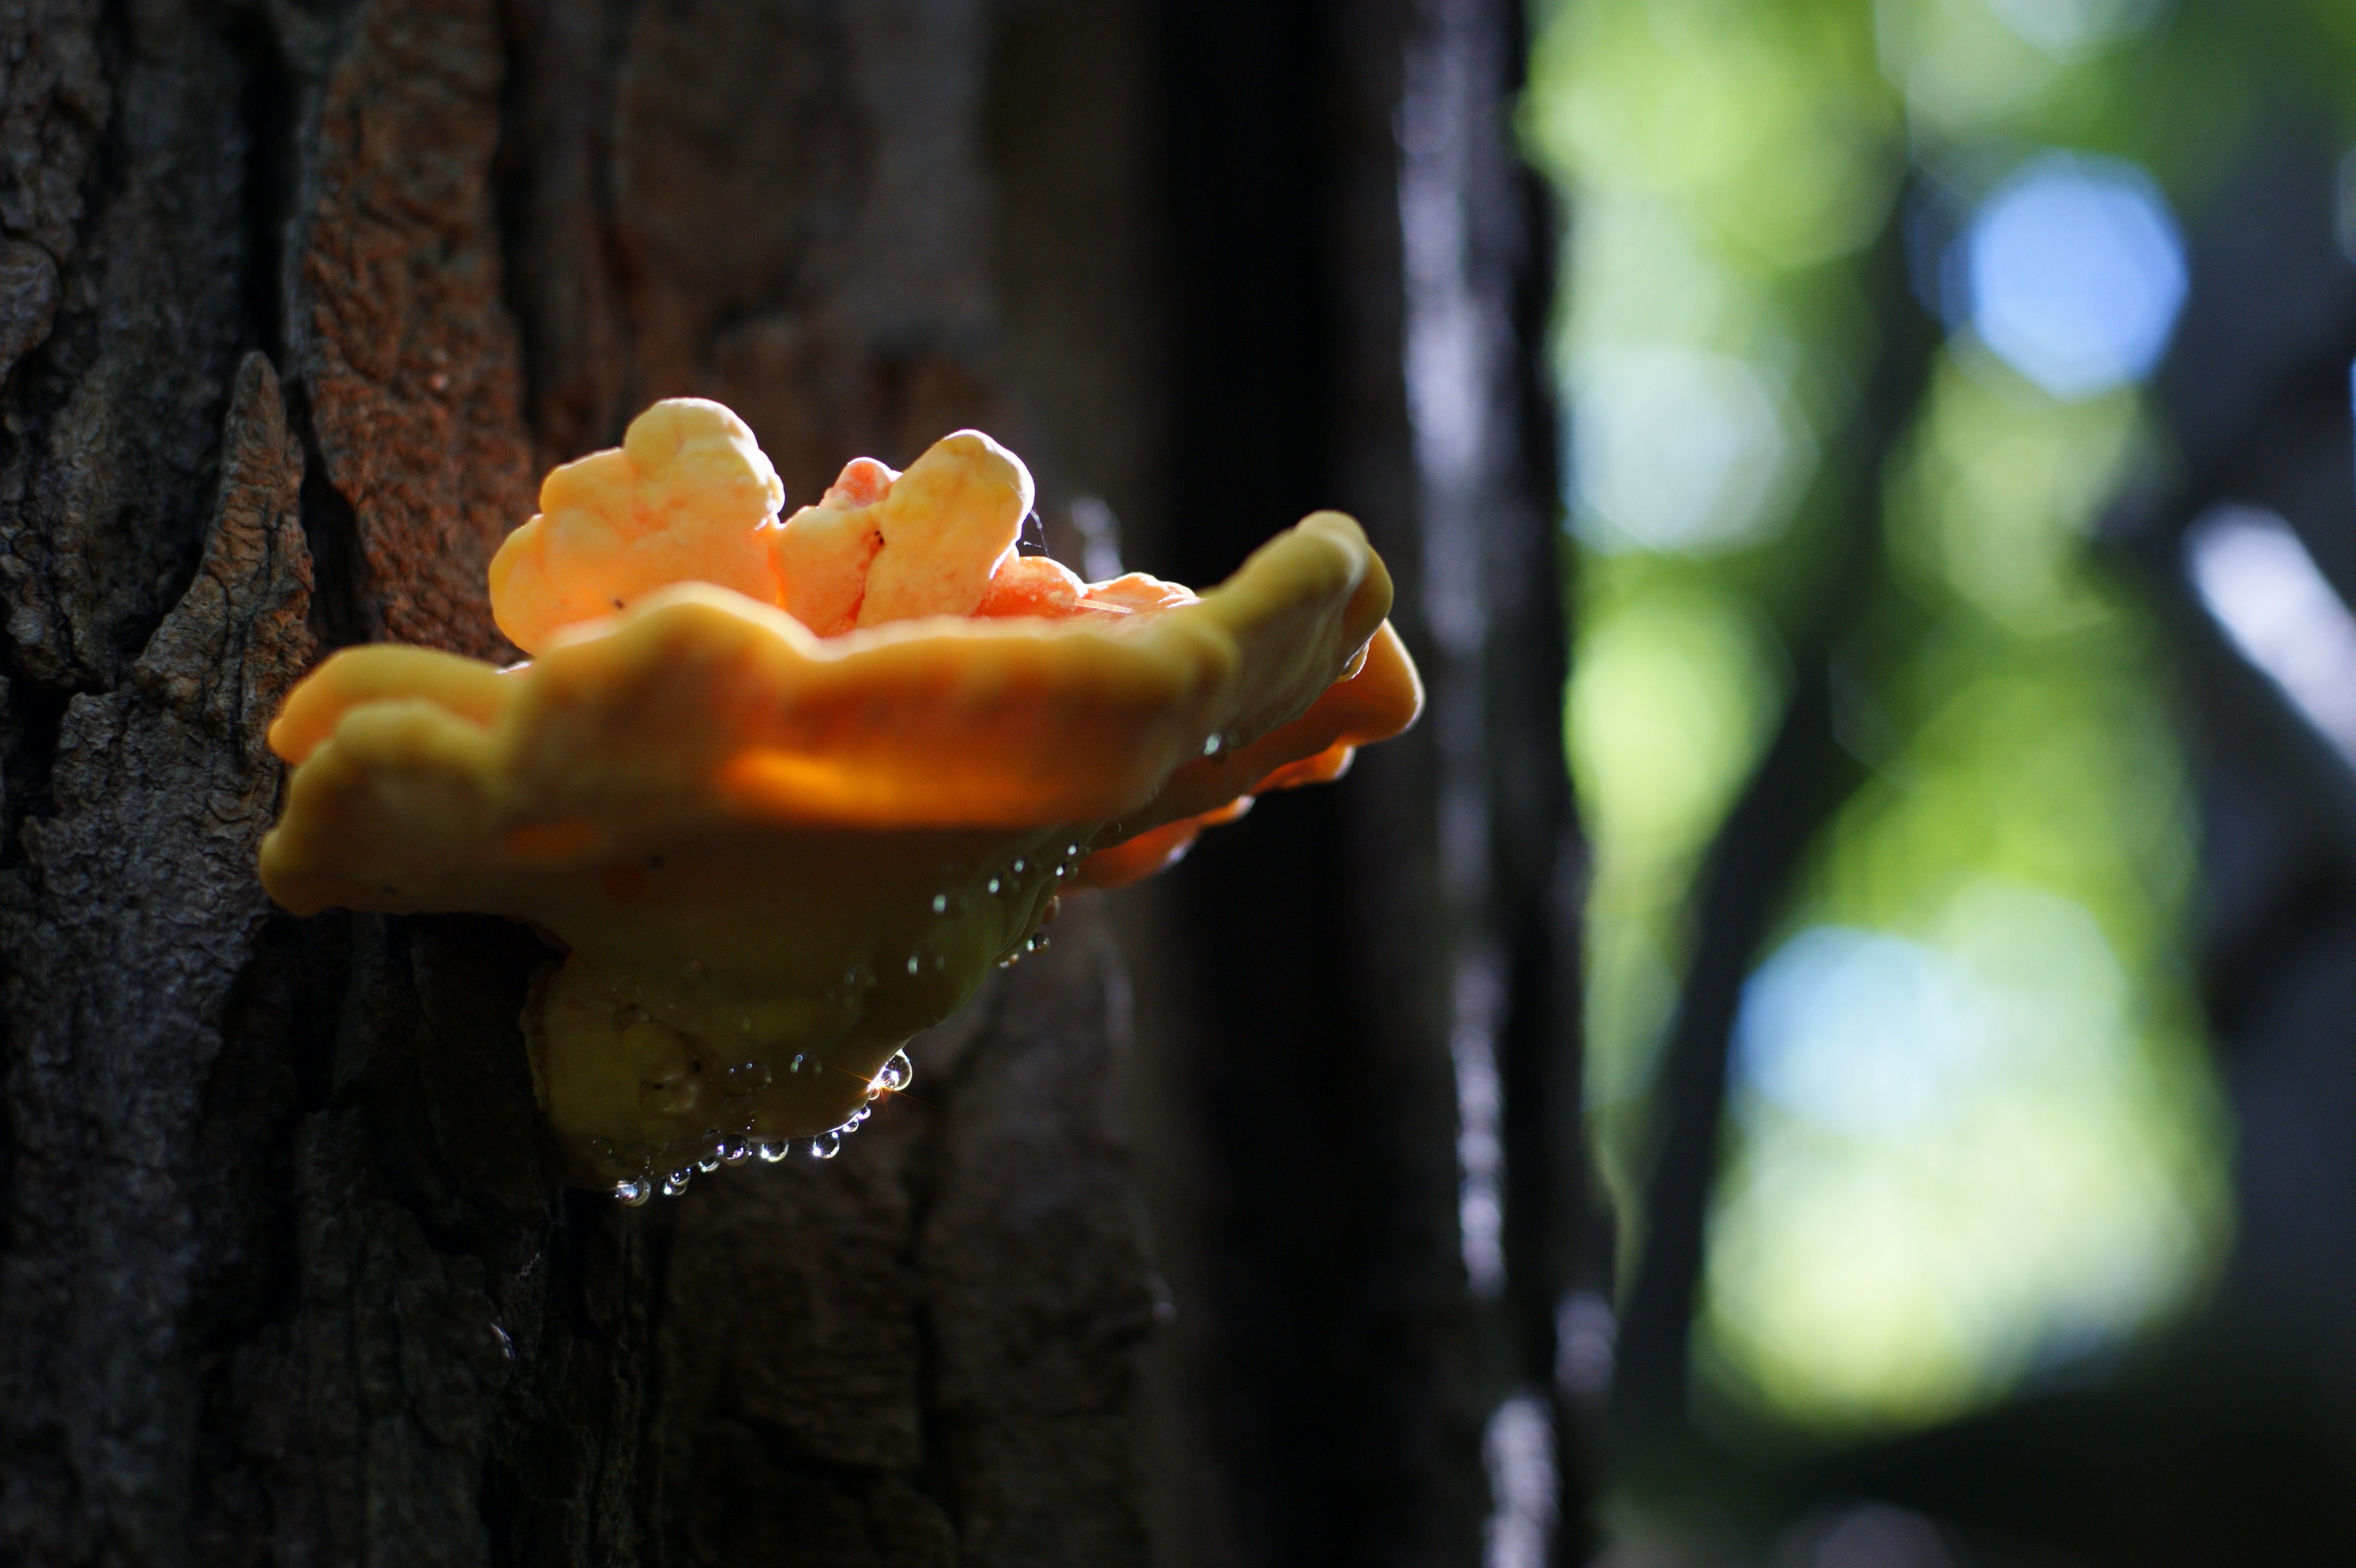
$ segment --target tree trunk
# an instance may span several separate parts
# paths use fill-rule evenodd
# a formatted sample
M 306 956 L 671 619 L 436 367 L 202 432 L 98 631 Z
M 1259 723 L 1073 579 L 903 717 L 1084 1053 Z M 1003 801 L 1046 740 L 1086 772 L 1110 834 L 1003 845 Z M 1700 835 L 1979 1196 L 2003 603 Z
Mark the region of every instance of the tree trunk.
M 549 465 L 609 443 L 655 397 L 716 396 L 747 417 L 798 500 L 862 451 L 903 461 L 948 428 L 979 424 L 1033 457 L 1057 553 L 1073 561 L 1117 511 L 1135 565 L 1211 579 L 1312 505 L 1354 507 L 1401 574 L 1403 621 L 1419 639 L 1422 509 L 1398 355 L 1405 305 L 1391 115 L 1429 17 L 1291 5 L 1253 55 L 1272 93 L 1307 68 L 1318 113 L 1275 127 L 1273 174 L 1317 195 L 1272 295 L 1248 272 L 1183 276 L 1235 211 L 1187 172 L 1233 178 L 1271 145 L 1198 156 L 1200 32 L 1181 5 L 886 0 L 8 0 L 0 5 L 0 582 L 7 620 L 0 956 L 7 1033 L 0 1178 L 0 1563 L 1139 1563 L 1224 1561 L 1471 1563 L 1479 1552 L 1479 1419 L 1500 1389 L 1543 1369 L 1555 1264 L 1537 1265 L 1502 1361 L 1458 1268 L 1450 997 L 1461 926 L 1512 974 L 1534 1106 L 1569 1063 L 1550 997 L 1551 872 L 1438 888 L 1439 779 L 1495 779 L 1419 742 L 1323 802 L 1283 802 L 1188 882 L 1102 908 L 1076 899 L 1055 942 L 912 1047 L 917 1080 L 834 1160 L 719 1172 L 641 1211 L 550 1182 L 516 1018 L 546 948 L 528 930 L 478 916 L 288 918 L 261 896 L 253 859 L 281 789 L 261 734 L 290 684 L 332 647 L 391 639 L 499 658 L 483 567 Z M 1282 314 L 1290 287 L 1313 300 L 1307 339 L 1237 340 L 1295 408 L 1258 435 L 1222 425 L 1216 289 Z M 1515 736 L 1551 737 L 1555 641 L 1511 671 Z M 1150 1055 L 1129 1072 L 1129 986 L 1115 939 L 1151 931 Z M 1256 1091 L 1256 1051 L 1290 1030 L 1314 1089 Z M 1512 807 L 1550 868 L 1563 823 L 1558 781 Z M 1151 1208 L 1185 1326 L 1149 1348 L 1171 1312 L 1140 1221 Z M 1435 664 L 1480 706 L 1482 630 Z M 1543 489 L 1513 535 L 1548 585 Z M 1146 1187 L 1132 1180 L 1123 1094 L 1147 1126 Z M 1508 43 L 1509 9 L 1435 7 Z M 1314 426 L 1316 445 L 1284 483 L 1285 431 Z M 1489 452 L 1490 491 L 1544 464 Z M 1219 1196 L 1198 1203 L 1165 1177 L 1191 1162 Z M 1480 275 L 1526 285 L 1539 252 Z

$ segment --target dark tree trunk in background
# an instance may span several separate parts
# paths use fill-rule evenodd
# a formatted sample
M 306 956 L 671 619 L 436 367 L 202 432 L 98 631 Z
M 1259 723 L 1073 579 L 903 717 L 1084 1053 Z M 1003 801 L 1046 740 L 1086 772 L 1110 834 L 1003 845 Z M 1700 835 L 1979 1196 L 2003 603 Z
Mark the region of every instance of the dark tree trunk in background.
M 1160 253 L 1171 297 L 1169 518 L 1149 566 L 1194 581 L 1218 577 L 1269 532 L 1314 505 L 1340 506 L 1364 521 L 1400 587 L 1397 618 L 1425 671 L 1432 707 L 1418 731 L 1364 756 L 1344 789 L 1267 798 L 1152 890 L 1137 953 L 1142 1060 L 1158 1101 L 1138 1118 L 1155 1171 L 1160 1250 L 1180 1312 L 1164 1347 L 1164 1517 L 1204 1562 L 1404 1563 L 1472 1562 L 1492 1502 L 1481 1451 L 1484 1418 L 1517 1385 L 1549 1397 L 1555 1319 L 1581 1199 L 1567 789 L 1559 743 L 1562 669 L 1550 417 L 1536 375 L 1551 262 L 1544 202 L 1510 150 L 1521 53 L 1517 7 L 1499 0 L 1399 0 L 1315 6 L 1218 1 L 1162 7 L 1155 37 L 1165 156 Z
M 5 848 L 0 848 L 0 1563 L 1472 1563 L 1481 1552 L 1483 1419 L 1516 1385 L 1545 1386 L 1579 1184 L 1558 866 L 1564 838 L 1547 424 L 1529 373 L 1546 275 L 1543 218 L 1505 150 L 1517 24 L 1496 0 L 1323 6 L 942 0 L 286 2 L 20 0 L 0 5 L 0 594 L 5 594 Z M 607 443 L 652 398 L 722 398 L 750 420 L 798 502 L 855 452 L 902 461 L 960 424 L 996 429 L 1033 460 L 1059 555 L 1125 542 L 1130 565 L 1205 582 L 1313 506 L 1356 511 L 1400 579 L 1400 619 L 1433 682 L 1434 720 L 1339 788 L 1268 802 L 1165 885 L 1072 908 L 1050 953 L 1007 973 L 915 1049 L 918 1082 L 832 1161 L 719 1173 L 643 1211 L 552 1187 L 542 1172 L 516 1016 L 542 946 L 504 921 L 273 914 L 252 874 L 280 782 L 260 735 L 292 681 L 335 645 L 398 639 L 498 657 L 481 574 L 548 465 Z M 1460 1266 L 1457 1084 L 1503 1079 L 1504 1285 L 1476 1295 Z M 1125 944 L 1141 987 L 1135 1060 Z

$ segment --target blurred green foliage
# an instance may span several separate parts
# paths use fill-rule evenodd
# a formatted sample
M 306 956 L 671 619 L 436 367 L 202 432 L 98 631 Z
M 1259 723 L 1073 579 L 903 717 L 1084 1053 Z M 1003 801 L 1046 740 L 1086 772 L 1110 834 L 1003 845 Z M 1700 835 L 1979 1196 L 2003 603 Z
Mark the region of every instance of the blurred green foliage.
M 2292 102 L 2344 134 L 2356 72 L 2356 9 L 2327 2 L 2168 6 L 2147 0 L 1561 0 L 1543 16 L 1526 110 L 1526 142 L 1565 194 L 1569 224 L 1556 356 L 1570 415 L 1569 515 L 1580 553 L 1567 744 L 1596 853 L 1589 914 L 1589 1104 L 1604 1180 L 1621 1220 L 1623 1272 L 1643 1240 L 1659 1052 L 1693 946 L 1697 874 L 1798 683 L 1839 677 L 1842 738 L 1871 771 L 1809 853 L 1762 964 L 1811 931 L 1855 933 L 1848 950 L 1941 979 L 1930 1024 L 1893 1005 L 1852 1049 L 1920 1058 L 1944 1039 L 1932 1102 L 1848 1120 L 1775 1087 L 1739 1048 L 1697 1334 L 1704 1404 L 1836 1433 L 1923 1423 L 1997 1401 L 2032 1372 L 2111 1349 L 2197 1300 L 2230 1232 L 2225 1126 L 2183 957 L 2192 860 L 2185 779 L 2154 617 L 2088 556 L 2088 533 L 2119 489 L 2170 455 L 2136 385 L 2057 399 L 1997 359 L 1964 322 L 1947 335 L 1875 478 L 1871 518 L 1817 479 L 1827 452 L 1857 419 L 1897 310 L 1941 304 L 1877 297 L 1866 259 L 1893 224 L 1913 224 L 1919 293 L 1942 294 L 1939 242 L 2032 155 L 2058 147 L 2136 161 L 2188 211 Z M 1869 541 L 1876 607 L 1815 668 L 1798 661 L 1851 584 L 1860 540 Z M 1777 1047 L 1830 1062 L 1833 1046 L 1806 1037 Z

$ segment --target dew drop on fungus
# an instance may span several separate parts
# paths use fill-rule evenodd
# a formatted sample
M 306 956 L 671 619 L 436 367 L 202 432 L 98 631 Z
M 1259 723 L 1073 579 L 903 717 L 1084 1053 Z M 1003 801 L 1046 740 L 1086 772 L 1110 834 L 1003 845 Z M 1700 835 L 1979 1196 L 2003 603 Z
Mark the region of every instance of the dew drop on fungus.
M 751 1148 L 744 1142 L 732 1140 L 722 1143 L 716 1152 L 722 1164 L 733 1166 L 744 1163 L 751 1154 Z
M 692 1179 L 693 1170 L 688 1166 L 672 1172 L 663 1182 L 661 1190 L 665 1197 L 675 1197 L 686 1190 Z
M 798 1074 L 802 1071 L 806 1058 L 804 1055 L 797 1054 L 792 1059 L 788 1066 L 788 1073 Z
M 696 1169 L 707 1173 L 716 1170 L 721 1166 L 722 1160 L 717 1151 L 701 1155 L 696 1162 Z
M 1215 732 L 1205 739 L 1202 754 L 1207 758 L 1217 760 L 1223 757 L 1228 746 L 1228 740 L 1224 733 Z
M 875 1092 L 904 1090 L 913 1082 L 913 1066 L 904 1048 L 894 1053 L 878 1071 L 869 1086 Z
M 775 1138 L 762 1138 L 755 1141 L 753 1144 L 754 1153 L 763 1163 L 775 1164 L 784 1160 L 790 1152 L 790 1141 Z
M 989 893 L 994 896 L 1000 894 L 1001 887 L 1001 882 L 1000 878 L 993 876 L 988 881 L 987 889 Z
M 937 915 L 946 914 L 948 908 L 948 899 L 946 893 L 937 893 L 931 898 L 931 909 Z
M 1017 858 L 1012 863 L 1011 868 L 1012 874 L 1018 877 L 1024 874 L 1027 862 L 1023 858 Z
M 614 1196 L 625 1205 L 632 1208 L 642 1207 L 648 1201 L 652 1192 L 650 1184 L 643 1180 L 624 1180 L 617 1183 L 614 1189 Z
M 841 1142 L 839 1132 L 830 1132 L 812 1141 L 809 1148 L 811 1157 L 823 1160 L 834 1158 L 840 1151 Z

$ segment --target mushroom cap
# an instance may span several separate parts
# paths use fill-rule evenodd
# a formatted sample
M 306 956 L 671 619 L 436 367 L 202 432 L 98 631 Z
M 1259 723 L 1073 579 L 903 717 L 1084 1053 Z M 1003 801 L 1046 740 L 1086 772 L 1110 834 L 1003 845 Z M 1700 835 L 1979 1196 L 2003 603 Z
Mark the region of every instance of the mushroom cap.
M 337 652 L 291 693 L 268 738 L 294 768 L 282 816 L 260 852 L 265 888 L 288 909 L 476 910 L 536 922 L 573 950 L 526 1012 L 536 1084 L 573 1174 L 608 1182 L 709 1138 L 805 1135 L 855 1116 L 901 1042 L 954 1010 L 1050 916 L 1057 891 L 1147 875 L 1260 790 L 1337 777 L 1355 746 L 1404 729 L 1421 705 L 1415 669 L 1387 622 L 1391 582 L 1354 521 L 1329 511 L 1302 520 L 1203 596 L 1140 575 L 1094 585 L 1012 551 L 1032 490 L 1019 462 L 978 434 L 947 437 L 904 474 L 859 459 L 818 507 L 770 522 L 774 476 L 719 405 L 661 405 L 634 424 L 625 448 L 561 468 L 493 571 L 502 626 L 540 657 L 509 671 L 433 650 L 372 645 Z M 828 637 L 788 612 L 797 589 L 849 563 L 856 593 L 831 613 L 853 628 Z M 681 562 L 743 573 L 760 594 L 706 580 L 652 581 Z M 575 513 L 629 523 L 603 534 L 552 525 Z M 680 475 L 700 466 L 713 475 L 713 499 L 697 501 Z
M 769 542 L 784 607 L 814 631 L 827 635 L 930 615 L 972 616 L 991 588 L 993 576 L 1016 559 L 1016 541 L 1034 498 L 1033 479 L 1021 461 L 984 433 L 964 429 L 943 437 L 901 474 L 870 459 L 856 459 L 816 507 L 802 508 L 777 529 Z
M 510 533 L 492 560 L 488 575 L 495 620 L 509 639 L 528 652 L 541 652 L 563 628 L 618 612 L 652 589 L 681 581 L 701 581 L 774 603 L 777 585 L 767 545 L 784 499 L 783 486 L 748 426 L 727 407 L 706 399 L 660 401 L 630 423 L 620 448 L 598 452 L 552 469 L 541 488 L 541 512 Z
M 627 863 L 691 836 L 752 837 L 786 830 L 1009 829 L 1119 822 L 1129 834 L 1216 809 L 1287 767 L 1398 731 L 1420 706 L 1413 669 L 1383 628 L 1391 585 L 1353 521 L 1320 512 L 1261 548 L 1229 582 L 1193 603 L 1135 618 L 919 618 L 827 639 L 780 610 L 704 583 L 677 583 L 645 595 L 625 613 L 566 630 L 530 665 L 508 673 L 455 655 L 377 644 L 339 650 L 295 690 L 269 732 L 273 750 L 297 766 L 284 816 L 262 847 L 264 886 L 287 908 L 498 908 L 564 929 L 562 913 L 478 901 L 508 873 Z

